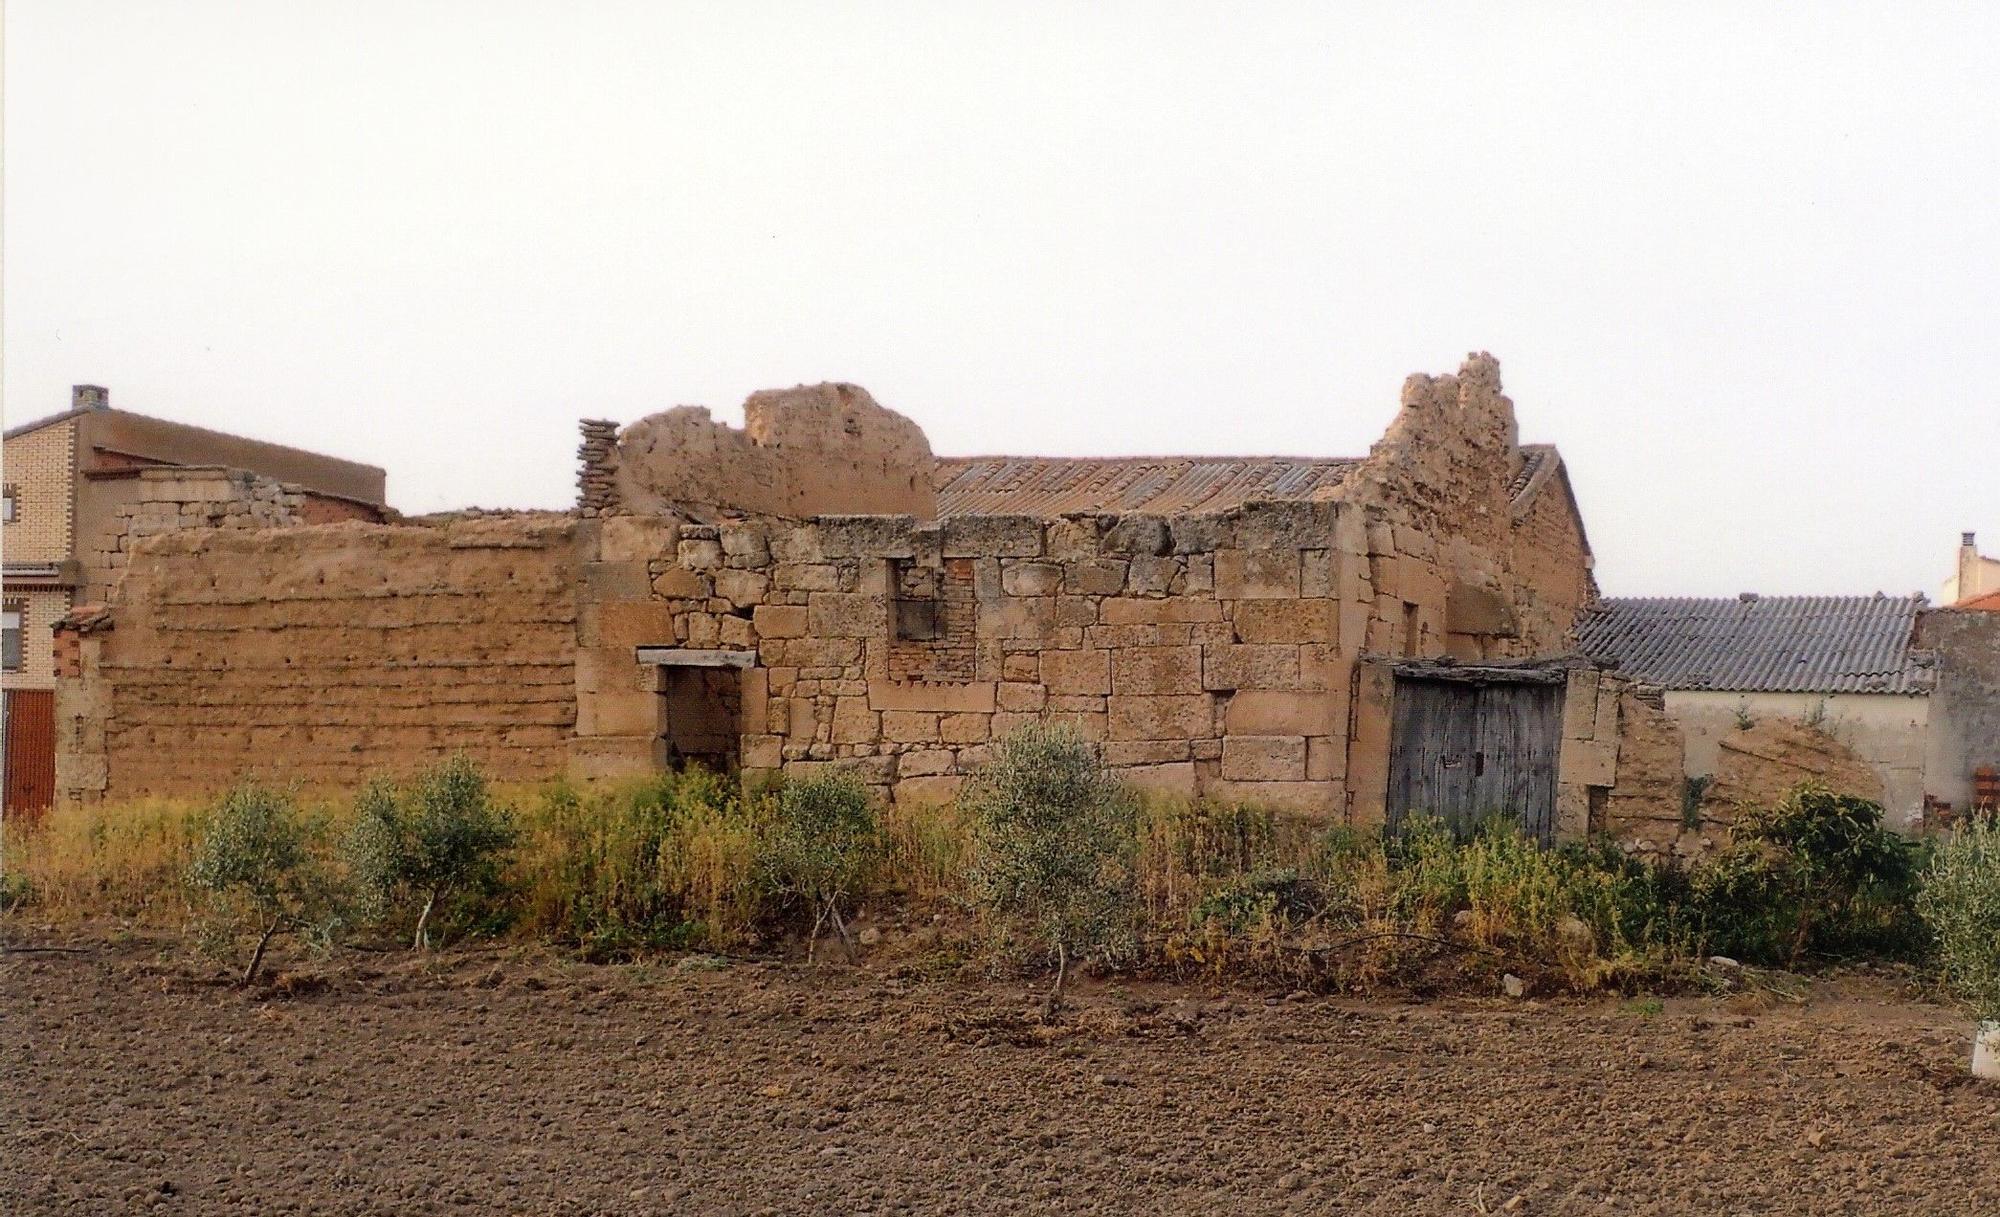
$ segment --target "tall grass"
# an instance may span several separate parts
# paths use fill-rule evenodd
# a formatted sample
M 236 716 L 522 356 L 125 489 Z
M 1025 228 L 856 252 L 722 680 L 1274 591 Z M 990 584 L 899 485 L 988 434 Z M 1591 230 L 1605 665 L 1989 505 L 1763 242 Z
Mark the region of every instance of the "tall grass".
M 1129 820 L 1129 893 L 1118 902 L 1143 966 L 1281 972 L 1303 980 L 1363 987 L 1427 978 L 1449 960 L 1464 975 L 1510 967 L 1578 990 L 1669 981 L 1710 950 L 1782 965 L 1808 912 L 1818 941 L 1883 942 L 1884 908 L 1910 905 L 1906 889 L 1885 886 L 1886 865 L 1834 867 L 1821 856 L 1905 859 L 1901 848 L 1880 848 L 1865 808 L 1835 806 L 1808 792 L 1780 808 L 1808 844 L 1844 825 L 1835 843 L 1862 842 L 1869 850 L 1786 847 L 1747 835 L 1716 859 L 1684 868 L 1635 860 L 1607 843 L 1543 849 L 1502 823 L 1457 840 L 1440 825 L 1419 820 L 1391 838 L 1269 808 L 1146 798 Z M 463 928 L 553 942 L 599 959 L 659 947 L 760 948 L 795 928 L 796 903 L 774 879 L 780 795 L 697 770 L 584 788 L 561 782 L 494 791 L 514 830 L 488 910 Z M 194 800 L 146 800 L 122 805 L 57 809 L 36 826 L 8 825 L 1 902 L 29 902 L 40 919 L 130 917 L 168 926 L 189 920 L 187 870 L 207 812 Z M 869 864 L 842 896 L 878 920 L 936 918 L 971 943 L 979 901 L 972 877 L 974 828 L 964 807 L 903 801 L 880 808 Z M 352 801 L 328 800 L 302 808 L 327 828 L 315 841 L 340 841 L 356 817 Z M 331 882 L 350 880 L 336 851 L 316 845 Z M 1934 872 L 1934 884 L 1973 873 L 1966 864 Z
M 124 803 L 62 808 L 28 824 L 10 820 L 5 827 L 4 860 L 11 889 L 26 892 L 41 916 L 54 920 L 109 916 L 166 924 L 182 921 L 188 913 L 187 893 L 181 881 L 191 862 L 206 804 L 190 799 L 143 799 Z

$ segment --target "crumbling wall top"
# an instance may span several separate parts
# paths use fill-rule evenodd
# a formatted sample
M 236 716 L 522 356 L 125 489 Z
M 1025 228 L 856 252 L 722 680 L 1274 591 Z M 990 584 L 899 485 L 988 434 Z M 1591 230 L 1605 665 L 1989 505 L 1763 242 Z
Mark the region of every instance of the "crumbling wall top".
M 630 423 L 608 444 L 601 424 L 586 424 L 580 480 L 585 492 L 583 506 L 589 514 L 683 512 L 700 518 L 743 513 L 799 518 L 832 513 L 907 514 L 923 519 L 935 518 L 934 459 L 925 433 L 911 420 L 878 404 L 864 389 L 850 384 L 826 383 L 753 393 L 745 402 L 745 426 L 740 430 L 714 419 L 706 407 L 681 406 Z

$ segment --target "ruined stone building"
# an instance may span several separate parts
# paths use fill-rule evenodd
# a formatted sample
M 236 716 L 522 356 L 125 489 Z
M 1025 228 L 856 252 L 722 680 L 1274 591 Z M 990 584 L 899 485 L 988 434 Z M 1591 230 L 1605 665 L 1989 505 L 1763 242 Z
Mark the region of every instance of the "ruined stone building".
M 1595 594 L 1588 541 L 1556 449 L 1520 443 L 1495 360 L 1480 354 L 1451 376 L 1412 376 L 1385 436 L 1360 458 L 935 458 L 918 426 L 847 385 L 754 394 L 739 431 L 687 406 L 628 424 L 586 422 L 577 511 L 231 531 L 188 527 L 130 543 L 124 576 L 107 605 L 77 612 L 62 636 L 61 793 L 80 800 L 211 789 L 282 757 L 285 773 L 334 786 L 464 749 L 507 778 L 608 778 L 693 759 L 755 776 L 845 764 L 898 802 L 949 798 L 1010 730 L 1037 719 L 1070 725 L 1133 783 L 1179 796 L 1254 801 L 1367 825 L 1433 805 L 1466 815 L 1504 805 L 1543 836 L 1581 832 L 1614 810 L 1625 681 L 1570 660 L 1572 622 Z
M 187 526 L 246 527 L 383 518 L 385 474 L 379 468 L 111 408 L 106 388 L 81 384 L 72 391 L 71 409 L 6 430 L 4 437 L 4 542 L 4 649 L 6 806 L 10 811 L 46 806 L 54 795 L 52 627 L 75 605 L 108 599 L 132 545 L 155 533 Z

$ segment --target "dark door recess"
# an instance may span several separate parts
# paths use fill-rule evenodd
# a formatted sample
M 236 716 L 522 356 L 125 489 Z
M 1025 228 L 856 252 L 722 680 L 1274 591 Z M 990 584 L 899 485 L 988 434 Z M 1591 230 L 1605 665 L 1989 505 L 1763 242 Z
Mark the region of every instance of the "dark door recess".
M 1461 834 L 1492 815 L 1513 819 L 1527 835 L 1546 843 L 1553 839 L 1563 684 L 1539 675 L 1517 680 L 1436 679 L 1398 675 L 1395 682 L 1387 811 L 1390 830 L 1396 832 L 1411 813 L 1436 815 Z
M 733 773 L 739 766 L 740 671 L 735 667 L 665 666 L 660 668 L 661 727 L 658 739 L 660 764 L 673 769 L 696 764 L 718 773 Z

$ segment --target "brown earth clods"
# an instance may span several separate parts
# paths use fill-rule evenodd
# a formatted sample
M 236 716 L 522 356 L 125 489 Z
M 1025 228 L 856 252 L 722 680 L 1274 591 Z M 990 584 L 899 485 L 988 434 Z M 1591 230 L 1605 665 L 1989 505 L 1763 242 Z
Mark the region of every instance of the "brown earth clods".
M 2000 1091 L 1966 1078 L 1969 1026 L 1952 1011 L 1899 998 L 1882 982 L 1822 981 L 1805 1005 L 1697 997 L 1652 1004 L 1498 999 L 1410 1005 L 1105 983 L 1085 988 L 1064 1026 L 1041 1028 L 1022 985 L 918 980 L 865 969 L 696 958 L 596 967 L 495 947 L 414 958 L 354 953 L 245 992 L 161 944 L 42 934 L 26 945 L 81 950 L 0 955 L 0 1212 L 119 1213 L 946 1214 L 1003 1212 L 1654 1213 L 2000 1213 Z

